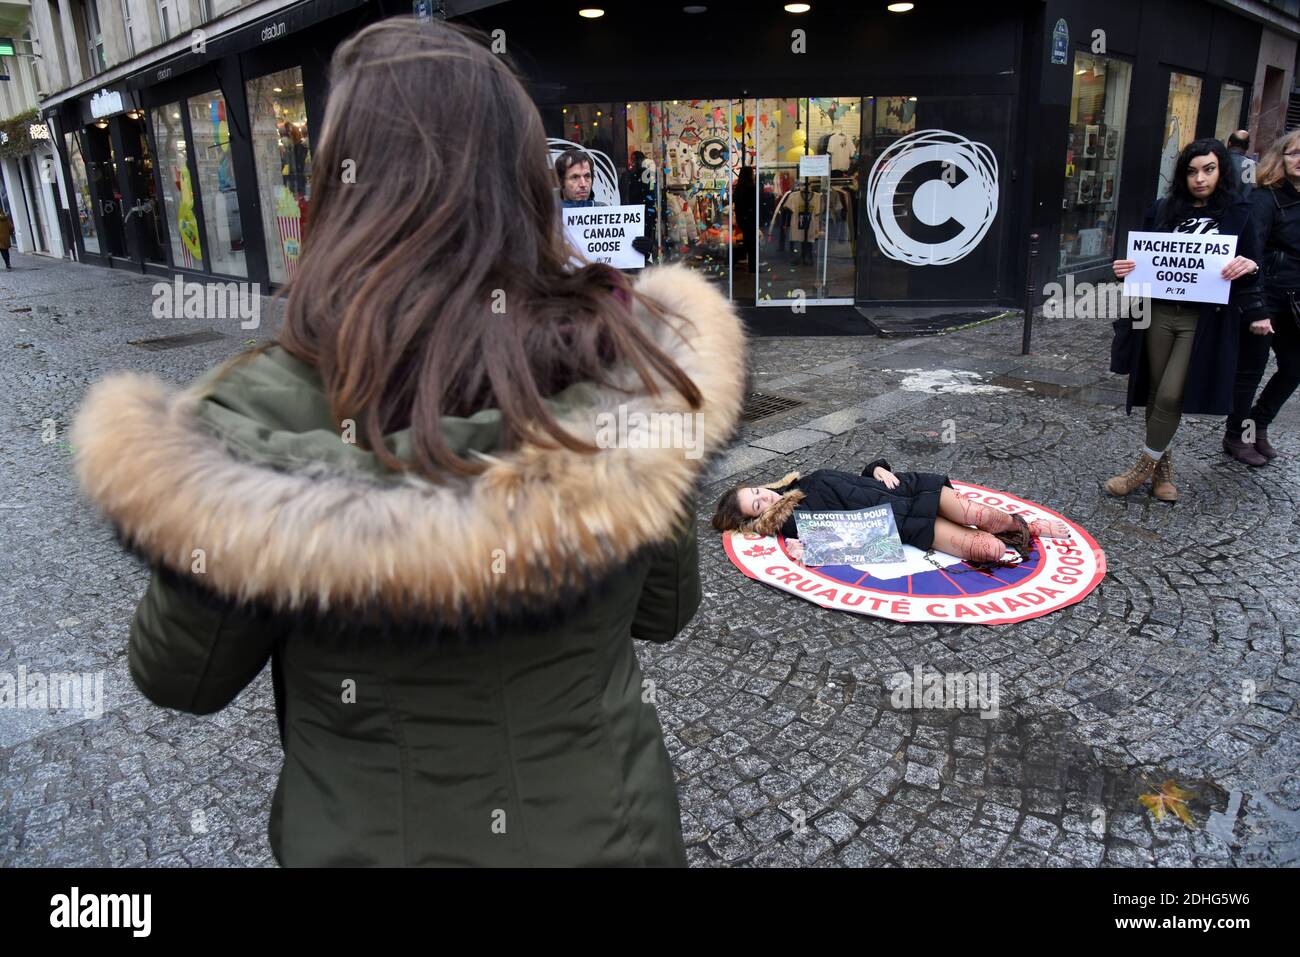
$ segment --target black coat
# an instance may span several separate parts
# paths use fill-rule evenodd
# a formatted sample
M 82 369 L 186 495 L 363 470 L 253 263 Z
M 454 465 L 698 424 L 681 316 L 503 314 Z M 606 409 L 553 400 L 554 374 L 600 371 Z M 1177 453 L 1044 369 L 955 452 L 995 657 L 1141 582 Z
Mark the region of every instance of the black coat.
M 1248 275 L 1233 281 L 1229 304 L 1201 303 L 1186 381 L 1182 412 L 1225 415 L 1231 411 L 1241 325 L 1267 317 L 1258 275 Z M 1239 197 L 1234 199 L 1220 220 L 1219 230 L 1222 235 L 1238 235 L 1237 254 L 1259 263 L 1262 258 L 1258 233 L 1252 222 L 1252 203 Z M 1134 329 L 1136 343 L 1131 353 L 1126 411 L 1145 406 L 1150 388 L 1150 379 L 1145 329 Z M 1143 227 L 1144 231 L 1157 231 L 1159 205 L 1158 201 L 1147 209 Z
M 1266 299 L 1275 325 L 1290 316 L 1284 292 L 1300 290 L 1300 194 L 1289 181 L 1285 181 L 1277 188 L 1258 188 L 1251 194 L 1252 212 L 1252 223 L 1262 255 L 1260 263 Z
M 780 489 L 784 493 L 797 489 L 805 494 L 799 510 L 814 510 L 847 511 L 887 504 L 892 507 L 901 541 L 922 549 L 932 548 L 941 490 L 952 485 L 946 476 L 932 473 L 903 472 L 896 474 L 901 483 L 892 490 L 871 476 L 877 466 L 893 471 L 884 459 L 878 459 L 867 466 L 860 475 L 849 472 L 830 469 L 817 470 Z M 782 534 L 788 538 L 797 538 L 797 525 L 793 514 L 782 527 Z

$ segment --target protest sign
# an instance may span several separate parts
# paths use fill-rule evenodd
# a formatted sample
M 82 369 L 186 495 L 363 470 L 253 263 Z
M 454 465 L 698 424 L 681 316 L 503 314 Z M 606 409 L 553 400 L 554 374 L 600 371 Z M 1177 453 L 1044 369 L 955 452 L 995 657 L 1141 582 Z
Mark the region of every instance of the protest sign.
M 795 515 L 799 539 L 804 547 L 804 562 L 809 565 L 894 563 L 904 561 L 904 554 L 892 508 L 887 505 L 848 511 L 824 511 L 796 510 Z
M 589 262 L 606 263 L 620 269 L 644 268 L 646 257 L 632 248 L 632 240 L 645 234 L 645 205 L 626 205 L 621 206 L 576 207 L 563 209 L 564 227 L 570 244 Z
M 1229 301 L 1231 283 L 1221 277 L 1222 270 L 1235 255 L 1237 236 L 1164 232 L 1130 232 L 1127 258 L 1137 263 L 1136 268 L 1124 279 L 1124 296 L 1223 304 Z

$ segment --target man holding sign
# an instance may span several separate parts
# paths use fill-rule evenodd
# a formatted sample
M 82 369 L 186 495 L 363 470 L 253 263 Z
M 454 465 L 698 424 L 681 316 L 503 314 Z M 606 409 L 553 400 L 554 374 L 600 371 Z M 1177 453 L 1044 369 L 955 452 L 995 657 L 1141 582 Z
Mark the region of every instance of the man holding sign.
M 1176 501 L 1180 495 L 1173 483 L 1170 446 L 1184 412 L 1225 415 L 1231 410 L 1241 325 L 1267 316 L 1258 276 L 1258 238 L 1250 224 L 1251 204 L 1237 195 L 1232 164 L 1221 141 L 1201 138 L 1182 149 L 1168 194 L 1146 211 L 1145 231 L 1130 233 L 1128 258 L 1113 262 L 1114 275 L 1125 280 L 1125 295 L 1151 297 L 1149 328 L 1117 329 L 1117 337 L 1131 336 L 1127 354 L 1129 381 L 1126 411 L 1146 405 L 1146 438 L 1133 467 L 1105 482 L 1108 493 L 1125 497 L 1151 478 L 1153 495 L 1164 501 Z
M 597 201 L 593 195 L 594 165 L 590 156 L 581 150 L 570 149 L 561 154 L 554 163 L 561 190 L 564 228 L 571 244 L 590 262 L 603 262 L 622 269 L 643 268 L 653 245 L 645 235 L 645 205 L 611 206 Z

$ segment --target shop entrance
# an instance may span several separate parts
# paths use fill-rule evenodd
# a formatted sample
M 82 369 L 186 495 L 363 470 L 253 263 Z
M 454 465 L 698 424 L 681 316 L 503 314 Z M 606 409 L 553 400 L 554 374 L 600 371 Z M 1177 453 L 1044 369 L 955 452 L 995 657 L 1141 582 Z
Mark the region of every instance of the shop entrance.
M 86 154 L 85 159 L 90 192 L 97 207 L 102 231 L 102 241 L 100 250 L 104 255 L 126 257 L 127 251 L 121 209 L 122 197 L 116 173 L 117 166 L 107 120 L 101 120 L 85 128 L 84 137 Z
M 163 227 L 159 213 L 160 208 L 153 168 L 153 160 L 144 124 L 142 112 L 131 112 L 115 119 L 120 125 L 122 160 L 119 170 L 127 203 L 123 213 L 123 224 L 129 239 L 135 243 L 138 250 L 137 256 L 148 262 L 166 264 Z
M 806 97 L 798 98 L 767 98 L 746 102 L 754 115 L 757 192 L 753 197 L 758 233 L 753 296 L 758 306 L 852 305 L 855 287 L 858 206 L 857 173 L 862 114 L 860 97 Z

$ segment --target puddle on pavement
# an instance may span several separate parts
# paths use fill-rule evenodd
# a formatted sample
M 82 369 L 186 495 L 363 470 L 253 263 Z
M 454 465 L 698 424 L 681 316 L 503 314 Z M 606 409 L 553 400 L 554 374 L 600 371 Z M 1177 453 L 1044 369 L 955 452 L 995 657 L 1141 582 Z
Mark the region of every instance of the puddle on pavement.
M 1004 375 L 997 375 L 989 378 L 989 383 L 996 386 L 1053 398 L 1060 398 L 1092 405 L 1117 406 L 1123 405 L 1125 400 L 1125 392 L 1120 389 L 1105 389 L 1095 386 L 1068 386 L 1035 380 L 1030 380 Z

